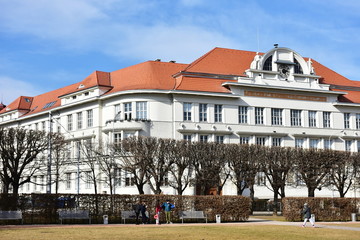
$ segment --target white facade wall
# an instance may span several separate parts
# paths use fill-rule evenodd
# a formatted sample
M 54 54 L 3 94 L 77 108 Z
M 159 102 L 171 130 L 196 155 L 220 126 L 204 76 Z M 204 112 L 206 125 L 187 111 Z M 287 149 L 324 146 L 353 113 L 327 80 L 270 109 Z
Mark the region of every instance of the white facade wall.
M 288 81 L 280 80 L 275 74 L 265 75 L 255 77 L 245 85 L 230 84 L 231 94 L 195 92 L 163 91 L 151 90 L 119 92 L 114 94 L 101 96 L 101 90 L 94 90 L 88 98 L 80 97 L 73 101 L 70 97 L 62 99 L 63 105 L 56 109 L 52 109 L 53 131 L 59 131 L 64 134 L 71 147 L 70 164 L 63 167 L 60 186 L 58 192 L 63 193 L 93 193 L 93 187 L 86 183 L 84 173 L 89 170 L 79 161 L 80 175 L 78 173 L 78 162 L 76 150 L 76 142 L 90 139 L 94 143 L 101 142 L 112 143 L 114 134 L 121 134 L 122 138 L 133 135 L 166 138 L 183 139 L 184 135 L 192 135 L 192 141 L 200 141 L 200 135 L 208 135 L 210 141 L 215 141 L 217 136 L 224 136 L 224 143 L 240 143 L 240 137 L 249 137 L 250 144 L 256 144 L 256 137 L 265 137 L 265 145 L 272 146 L 272 138 L 281 138 L 281 146 L 295 147 L 295 139 L 299 138 L 303 139 L 305 148 L 310 147 L 310 139 L 318 139 L 319 143 L 318 148 L 325 148 L 325 140 L 333 140 L 332 149 L 339 150 L 345 150 L 345 140 L 352 140 L 352 151 L 358 151 L 360 136 L 360 129 L 356 129 L 356 114 L 360 112 L 360 106 L 356 105 L 337 104 L 337 94 L 328 90 L 311 79 L 297 82 L 293 78 Z M 49 128 L 49 119 L 48 110 L 41 113 L 17 120 L 16 116 L 11 119 L 3 116 L 0 126 L 11 127 L 20 126 L 35 129 L 36 123 L 40 131 L 45 121 L 45 129 Z M 245 91 L 265 92 L 289 95 L 301 95 L 313 97 L 324 97 L 326 101 L 318 101 L 296 98 L 292 99 L 268 97 L 247 96 Z M 136 186 L 127 186 L 123 180 L 115 189 L 116 194 L 138 194 Z M 273 193 L 266 186 L 255 185 L 255 198 L 273 198 Z M 307 188 L 303 186 L 294 187 L 290 186 L 286 189 L 287 196 L 307 196 Z M 136 120 L 136 102 L 146 102 L 146 121 Z M 272 125 L 271 118 L 271 108 L 282 109 L 282 125 Z M 21 191 L 26 193 L 35 192 L 45 192 L 47 189 L 30 183 L 23 186 Z M 291 126 L 291 110 L 301 110 L 301 126 Z M 248 122 L 244 124 L 239 124 L 239 106 L 248 106 Z M 255 124 L 255 107 L 264 108 L 264 124 Z M 183 121 L 183 103 L 191 103 L 191 121 Z M 223 190 L 224 195 L 236 195 L 236 188 L 229 179 Z M 203 122 L 199 120 L 199 104 L 207 104 L 207 121 Z M 337 192 L 330 189 L 322 189 L 315 192 L 315 196 L 338 196 Z M 331 127 L 325 129 L 323 125 L 323 112 L 331 112 Z M 131 121 L 125 120 L 124 103 L 132 103 Z M 222 105 L 222 122 L 215 122 L 215 105 Z M 309 127 L 309 111 L 316 111 L 316 127 Z M 103 182 L 99 182 L 98 193 L 110 193 L 109 187 Z M 350 128 L 345 130 L 343 112 L 350 113 Z M 93 114 L 93 126 L 87 126 L 87 113 L 90 109 Z M 77 129 L 77 116 L 78 112 L 82 112 L 82 129 Z M 175 190 L 169 187 L 163 187 L 164 194 L 176 194 Z M 73 123 L 73 130 L 68 129 L 68 115 L 72 115 Z M 41 173 L 35 178 L 46 182 L 46 173 Z M 189 187 L 184 194 L 195 194 L 195 187 Z M 347 197 L 360 196 L 360 191 L 347 193 Z M 151 194 L 150 188 L 146 185 L 144 193 Z M 115 106 L 120 104 L 120 112 L 115 112 Z M 125 177 L 126 173 L 122 171 L 121 176 Z M 55 192 L 53 184 L 51 192 Z M 80 178 L 79 189 L 77 182 Z

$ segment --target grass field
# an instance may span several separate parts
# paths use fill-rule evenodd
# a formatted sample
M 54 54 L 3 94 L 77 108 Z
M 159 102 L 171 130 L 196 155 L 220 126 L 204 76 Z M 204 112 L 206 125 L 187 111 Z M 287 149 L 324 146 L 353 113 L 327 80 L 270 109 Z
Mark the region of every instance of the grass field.
M 132 239 L 166 240 L 170 239 L 193 240 L 231 240 L 233 239 L 250 240 L 277 239 L 275 240 L 289 239 L 293 240 L 304 239 L 345 239 L 349 240 L 354 239 L 360 239 L 360 232 L 354 231 L 320 228 L 302 228 L 298 226 L 262 225 L 243 224 L 229 225 L 202 225 L 184 226 L 177 224 L 172 225 L 150 226 L 145 225 L 135 226 L 114 225 L 78 226 L 52 226 L 42 227 L 0 228 L 0 240 L 28 240 L 32 239 L 36 240 L 49 239 L 55 240 L 59 239 L 64 240 L 71 240 L 76 239 L 80 240 L 99 239 L 119 239 L 123 240 Z

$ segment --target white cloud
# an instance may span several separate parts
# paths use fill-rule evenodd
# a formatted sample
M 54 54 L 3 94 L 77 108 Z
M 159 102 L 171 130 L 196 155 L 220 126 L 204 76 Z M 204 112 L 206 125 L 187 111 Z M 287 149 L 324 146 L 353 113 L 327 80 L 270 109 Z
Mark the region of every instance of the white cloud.
M 40 89 L 35 88 L 33 85 L 23 81 L 14 79 L 6 76 L 0 76 L 0 101 L 3 101 L 4 104 L 7 105 L 14 101 L 14 100 L 20 96 L 36 96 L 40 94 L 41 93 Z
M 150 27 L 142 27 L 140 26 L 126 30 L 126 39 L 124 39 L 120 42 L 114 42 L 110 45 L 108 45 L 108 54 L 120 56 L 125 56 L 129 58 L 134 58 L 151 60 L 152 59 L 161 58 L 166 61 L 171 60 L 175 60 L 186 63 L 191 62 L 216 46 L 223 47 L 235 47 L 236 43 L 230 39 L 218 32 L 212 32 L 193 26 L 175 26 L 158 25 Z

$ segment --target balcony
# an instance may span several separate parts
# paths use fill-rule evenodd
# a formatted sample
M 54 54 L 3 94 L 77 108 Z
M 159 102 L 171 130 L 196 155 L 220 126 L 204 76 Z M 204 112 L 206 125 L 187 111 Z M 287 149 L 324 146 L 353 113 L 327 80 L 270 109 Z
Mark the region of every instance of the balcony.
M 117 131 L 139 131 L 143 130 L 144 131 L 148 131 L 150 127 L 151 123 L 151 119 L 140 119 L 136 118 L 134 119 L 130 119 L 126 120 L 122 119 L 115 119 L 107 120 L 103 129 L 104 132 Z

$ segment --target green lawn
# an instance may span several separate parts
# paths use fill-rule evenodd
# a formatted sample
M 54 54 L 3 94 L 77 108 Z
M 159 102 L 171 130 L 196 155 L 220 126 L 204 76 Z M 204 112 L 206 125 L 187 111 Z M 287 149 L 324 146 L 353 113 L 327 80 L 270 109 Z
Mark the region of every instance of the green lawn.
M 0 240 L 28 240 L 32 239 L 36 240 L 49 239 L 55 240 L 58 239 L 64 240 L 113 239 L 119 239 L 123 240 L 130 239 L 143 239 L 166 240 L 170 239 L 193 240 L 224 240 L 239 239 L 243 240 L 252 239 L 256 240 L 269 239 L 277 239 L 275 240 L 288 239 L 294 240 L 301 239 L 359 239 L 360 232 L 354 231 L 341 230 L 321 228 L 302 228 L 298 226 L 257 225 L 242 224 L 232 225 L 212 225 L 206 226 L 202 225 L 186 226 L 182 226 L 178 224 L 173 225 L 149 226 L 143 225 L 135 226 L 113 225 L 99 226 L 101 225 L 87 226 L 70 226 L 42 227 L 0 228 Z

